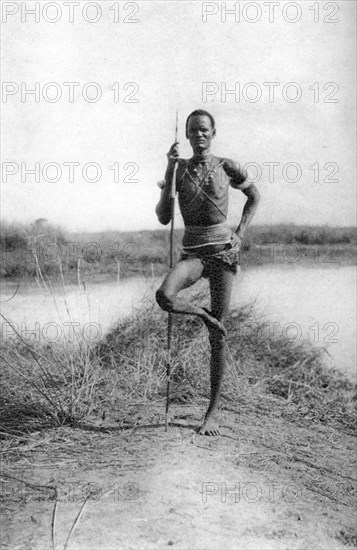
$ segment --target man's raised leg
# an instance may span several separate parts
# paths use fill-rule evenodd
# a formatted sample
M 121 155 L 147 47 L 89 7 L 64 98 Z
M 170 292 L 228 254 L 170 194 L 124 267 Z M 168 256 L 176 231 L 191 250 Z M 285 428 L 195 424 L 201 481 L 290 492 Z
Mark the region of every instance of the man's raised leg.
M 201 278 L 203 270 L 202 262 L 199 259 L 195 258 L 178 262 L 175 267 L 171 270 L 164 280 L 161 286 L 156 293 L 156 299 L 160 307 L 164 310 L 172 313 L 194 315 L 200 317 L 205 323 L 209 330 L 213 329 L 217 332 L 226 333 L 223 325 L 218 318 L 206 309 L 191 303 L 188 301 L 177 296 L 181 290 L 192 285 Z
M 225 347 L 225 335 L 221 332 L 211 327 L 209 337 L 211 345 L 211 370 L 210 374 L 211 382 L 211 394 L 209 406 L 207 410 L 202 428 L 200 430 L 200 434 L 205 435 L 219 435 L 218 403 L 220 395 L 220 391 L 226 366 Z M 228 313 L 234 274 L 231 272 L 218 267 L 210 277 L 211 307 L 212 313 L 220 323 L 224 323 Z

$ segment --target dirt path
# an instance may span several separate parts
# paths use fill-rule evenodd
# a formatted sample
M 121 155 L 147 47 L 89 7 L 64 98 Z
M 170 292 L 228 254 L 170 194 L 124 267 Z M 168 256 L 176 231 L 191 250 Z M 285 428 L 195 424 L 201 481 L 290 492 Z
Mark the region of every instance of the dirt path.
M 139 426 L 135 429 L 120 430 L 108 419 L 96 427 L 55 429 L 35 434 L 32 439 L 7 450 L 4 456 L 2 481 L 3 505 L 7 526 L 2 535 L 2 548 L 30 550 L 51 550 L 51 522 L 55 507 L 55 549 L 62 550 L 78 512 L 83 509 L 68 542 L 67 550 L 183 548 L 203 549 L 328 549 L 353 548 L 356 543 L 354 506 L 356 493 L 355 452 L 353 437 L 319 426 L 292 424 L 282 419 L 224 413 L 222 437 L 210 438 L 197 435 L 198 415 L 184 413 L 176 406 L 173 423 L 165 435 L 162 425 Z M 57 499 L 51 487 L 56 487 Z M 91 490 L 91 497 L 84 501 Z

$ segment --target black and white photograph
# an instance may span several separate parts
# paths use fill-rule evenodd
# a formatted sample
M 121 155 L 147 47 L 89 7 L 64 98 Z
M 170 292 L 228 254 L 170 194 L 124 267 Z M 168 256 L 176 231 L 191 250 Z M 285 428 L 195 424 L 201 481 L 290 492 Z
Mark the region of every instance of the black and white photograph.
M 356 191 L 356 2 L 352 0 L 203 1 L 199 0 L 2 1 L 1 6 L 1 352 L 0 445 L 1 517 L 0 549 L 9 550 L 357 550 Z

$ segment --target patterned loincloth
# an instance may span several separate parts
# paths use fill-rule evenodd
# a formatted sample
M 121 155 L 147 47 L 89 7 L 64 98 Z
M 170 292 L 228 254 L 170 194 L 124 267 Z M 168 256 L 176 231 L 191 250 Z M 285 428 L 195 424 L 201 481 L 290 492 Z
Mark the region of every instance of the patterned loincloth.
M 240 240 L 233 234 L 230 242 L 225 244 L 221 244 L 203 247 L 195 250 L 187 250 L 184 248 L 180 256 L 179 261 L 197 258 L 200 260 L 204 267 L 202 276 L 208 278 L 212 272 L 222 268 L 235 274 L 237 273 L 239 266 L 239 258 Z

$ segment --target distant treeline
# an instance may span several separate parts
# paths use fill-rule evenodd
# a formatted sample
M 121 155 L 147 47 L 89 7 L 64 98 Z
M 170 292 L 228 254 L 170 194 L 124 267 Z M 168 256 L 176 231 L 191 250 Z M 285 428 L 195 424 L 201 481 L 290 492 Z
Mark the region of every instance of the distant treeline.
M 67 232 L 60 227 L 51 225 L 44 219 L 38 219 L 33 223 L 22 227 L 12 224 L 2 223 L 0 239 L 1 261 L 1 277 L 11 279 L 28 277 L 55 276 L 59 274 L 61 268 L 64 274 L 77 277 L 89 273 L 93 276 L 104 276 L 121 278 L 137 274 L 160 274 L 166 269 L 169 249 L 169 230 L 148 230 L 124 232 L 118 231 L 83 233 Z M 350 264 L 357 239 L 356 227 L 302 226 L 290 224 L 250 226 L 245 237 L 242 252 L 260 247 L 262 251 L 270 245 L 295 245 L 296 249 L 306 250 L 314 246 L 323 247 L 334 246 L 333 250 L 341 257 L 348 255 Z M 183 229 L 177 229 L 175 233 L 175 246 L 177 255 L 183 235 Z M 264 263 L 264 255 L 255 263 Z

